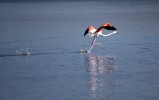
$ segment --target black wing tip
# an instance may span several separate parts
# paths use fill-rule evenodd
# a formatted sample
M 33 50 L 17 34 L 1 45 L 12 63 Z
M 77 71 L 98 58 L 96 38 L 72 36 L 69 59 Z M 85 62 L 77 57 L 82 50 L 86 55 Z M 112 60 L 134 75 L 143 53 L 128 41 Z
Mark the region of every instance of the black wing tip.
M 107 25 L 106 27 L 102 27 L 105 29 L 115 31 L 118 29 L 113 26 L 109 26 L 109 28 Z
M 85 37 L 87 33 L 88 34 L 89 29 L 87 28 L 84 34 Z
M 114 27 L 113 26 L 113 30 L 117 31 L 116 30 L 118 29 Z

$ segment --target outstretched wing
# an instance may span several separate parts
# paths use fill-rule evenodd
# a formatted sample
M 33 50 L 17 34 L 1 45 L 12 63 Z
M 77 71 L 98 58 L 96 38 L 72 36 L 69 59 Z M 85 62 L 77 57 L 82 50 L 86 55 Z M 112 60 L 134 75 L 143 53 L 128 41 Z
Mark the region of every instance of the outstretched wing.
M 114 31 L 118 29 L 116 28 L 112 25 L 110 23 L 106 23 L 104 24 L 100 27 L 108 30 L 114 30 Z
M 113 26 L 106 26 L 102 28 L 105 28 L 103 29 L 112 30 L 116 30 L 118 29 Z

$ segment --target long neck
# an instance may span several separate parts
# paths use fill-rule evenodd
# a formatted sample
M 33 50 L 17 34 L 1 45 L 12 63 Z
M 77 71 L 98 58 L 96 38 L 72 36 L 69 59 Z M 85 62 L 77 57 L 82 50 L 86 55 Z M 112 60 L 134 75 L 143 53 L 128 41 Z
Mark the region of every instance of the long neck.
M 98 32 L 102 31 L 102 27 L 98 28 L 96 32 Z

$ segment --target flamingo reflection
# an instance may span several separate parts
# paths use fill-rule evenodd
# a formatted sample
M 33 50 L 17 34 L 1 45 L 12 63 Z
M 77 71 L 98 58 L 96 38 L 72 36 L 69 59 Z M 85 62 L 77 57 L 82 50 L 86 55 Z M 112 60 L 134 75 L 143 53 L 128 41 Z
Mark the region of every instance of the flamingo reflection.
M 113 77 L 113 73 L 116 67 L 115 60 L 115 58 L 111 57 L 98 56 L 94 55 L 91 54 L 90 56 L 89 54 L 86 60 L 86 62 L 89 67 L 89 69 L 88 70 L 90 75 L 89 86 L 90 93 L 92 98 L 100 100 L 106 100 L 104 99 L 111 100 L 112 97 L 114 93 L 115 81 L 115 79 Z

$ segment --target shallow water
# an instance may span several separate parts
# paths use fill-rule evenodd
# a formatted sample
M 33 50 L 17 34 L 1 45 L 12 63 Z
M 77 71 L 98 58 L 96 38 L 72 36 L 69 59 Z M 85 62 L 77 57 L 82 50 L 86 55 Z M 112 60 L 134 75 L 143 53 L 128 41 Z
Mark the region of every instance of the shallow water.
M 0 79 L 0 100 L 50 100 L 54 99 L 59 100 L 127 100 L 125 99 L 134 100 L 158 100 L 159 96 L 158 94 L 159 90 L 158 86 L 159 80 L 158 68 L 159 62 L 159 30 L 158 28 L 159 24 L 158 20 L 159 16 L 159 7 L 157 1 L 152 2 L 148 0 L 146 1 L 119 1 L 101 2 L 91 1 L 65 2 L 33 3 L 1 3 L 0 6 Z M 97 28 L 105 22 L 109 22 L 118 28 L 119 34 L 113 35 L 109 37 L 98 37 L 97 41 L 102 43 L 102 46 L 98 45 L 93 48 L 92 53 L 79 53 L 80 50 L 86 50 L 90 48 L 92 38 L 88 37 L 83 37 L 83 33 L 88 26 L 92 25 Z M 15 52 L 22 48 L 25 49 L 27 48 L 31 55 L 25 56 L 20 56 Z

